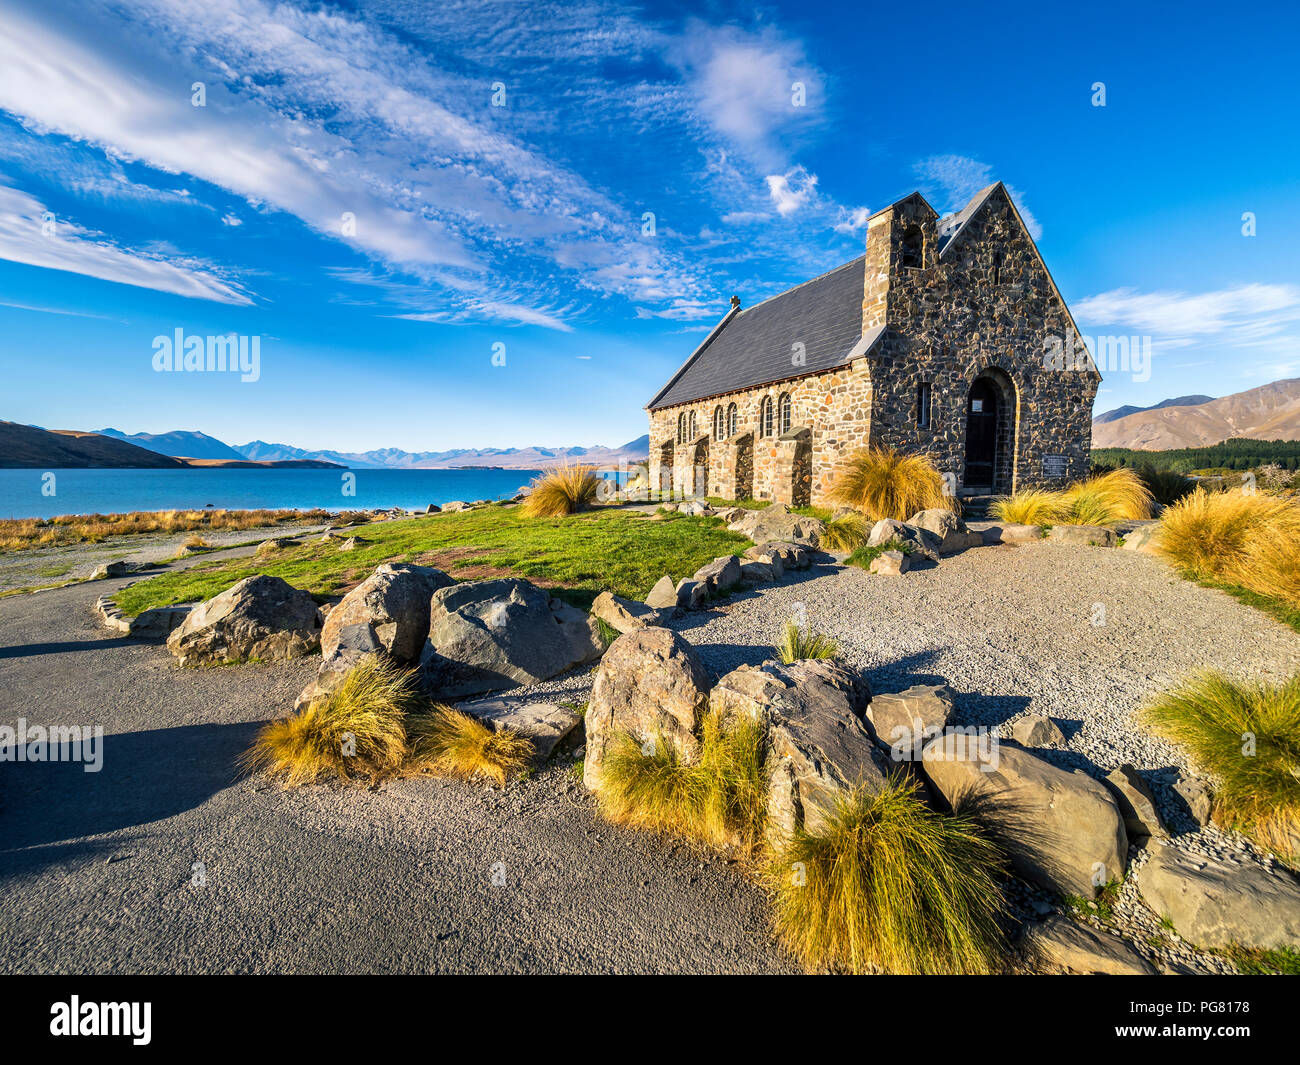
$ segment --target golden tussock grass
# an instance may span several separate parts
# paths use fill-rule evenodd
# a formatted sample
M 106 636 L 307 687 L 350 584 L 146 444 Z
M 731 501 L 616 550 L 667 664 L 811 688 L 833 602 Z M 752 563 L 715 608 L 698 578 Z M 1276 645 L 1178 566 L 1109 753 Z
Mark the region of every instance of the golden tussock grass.
M 693 762 L 685 761 L 674 746 L 659 736 L 644 746 L 634 737 L 626 734 L 616 739 L 606 754 L 601 771 L 601 785 L 597 795 L 603 815 L 619 824 L 679 836 L 713 847 L 749 854 L 761 838 L 767 785 L 763 769 L 763 725 L 747 717 L 710 711 L 701 724 L 699 758 Z
M 1211 671 L 1195 675 L 1152 700 L 1143 711 L 1158 732 L 1187 749 L 1196 761 L 1216 778 L 1215 817 L 1222 822 L 1250 833 L 1264 846 L 1293 860 L 1300 857 L 1300 673 L 1279 684 L 1234 682 L 1220 673 Z
M 1300 540 L 1300 503 L 1261 492 L 1239 489 L 1211 492 L 1199 487 L 1163 511 L 1155 546 L 1162 555 L 1197 579 L 1233 582 L 1264 594 L 1270 594 L 1264 580 L 1271 571 L 1276 577 L 1285 571 L 1287 559 L 1296 557 L 1296 545 Z
M 857 451 L 838 467 L 829 495 L 833 501 L 857 510 L 873 521 L 889 518 L 904 521 L 920 511 L 933 508 L 956 509 L 956 499 L 946 494 L 944 479 L 927 457 L 902 453 L 890 448 L 871 447 Z
M 916 780 L 897 774 L 878 795 L 860 787 L 843 797 L 821 831 L 799 831 L 769 868 L 777 936 L 807 969 L 908 974 L 986 974 L 1000 971 L 1006 951 L 1000 921 L 1004 907 L 998 880 L 1007 868 L 1001 849 L 971 815 L 938 813 L 921 801 Z
M 527 769 L 535 750 L 531 742 L 516 732 L 506 729 L 495 731 L 474 717 L 446 706 L 437 705 L 427 712 L 409 718 L 410 753 L 407 763 L 407 771 L 424 772 L 465 780 L 489 780 L 502 787 L 509 778 Z
M 372 658 L 351 670 L 335 690 L 287 718 L 270 722 L 264 726 L 242 761 L 248 772 L 264 771 L 288 786 L 315 783 L 328 778 L 378 780 L 399 770 L 406 752 L 405 717 L 416 701 L 414 674 Z
M 576 512 L 590 505 L 597 497 L 601 481 L 594 466 L 561 466 L 535 479 L 522 505 L 523 512 L 529 517 L 562 517 Z
M 846 551 L 851 552 L 866 544 L 871 531 L 871 524 L 861 513 L 851 513 L 829 519 L 826 523 L 820 537 L 820 545 L 822 549 L 833 551 Z
M 993 501 L 991 512 L 997 520 L 1014 523 L 1043 525 L 1064 524 L 1109 526 L 1123 521 L 1149 519 L 1154 512 L 1155 500 L 1150 490 L 1135 470 L 1125 467 L 1091 477 L 1061 490 L 1025 489 Z
M 774 650 L 780 662 L 787 665 L 799 661 L 813 659 L 836 659 L 839 653 L 837 644 L 830 638 L 807 629 L 801 629 L 795 621 L 787 621 L 780 641 L 775 645 Z

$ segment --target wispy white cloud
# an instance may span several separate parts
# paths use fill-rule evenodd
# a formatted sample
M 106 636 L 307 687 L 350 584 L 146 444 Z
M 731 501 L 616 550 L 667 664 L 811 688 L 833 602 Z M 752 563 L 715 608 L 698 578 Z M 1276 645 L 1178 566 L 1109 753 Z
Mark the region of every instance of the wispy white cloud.
M 238 286 L 217 276 L 210 264 L 184 259 L 170 259 L 122 247 L 70 221 L 54 218 L 51 226 L 46 209 L 37 199 L 18 189 L 0 185 L 0 258 L 39 267 L 70 272 L 109 281 L 187 297 L 238 305 L 252 304 L 250 297 Z
M 1226 338 L 1240 344 L 1278 336 L 1283 330 L 1300 320 L 1300 285 L 1251 283 L 1198 293 L 1171 290 L 1143 292 L 1130 288 L 1119 288 L 1087 297 L 1074 305 L 1075 317 L 1096 326 L 1116 326 L 1134 329 L 1140 333 L 1187 339 Z
M 981 190 L 999 179 L 991 165 L 969 157 L 955 154 L 930 156 L 913 165 L 921 184 L 922 191 L 942 215 L 960 210 Z M 1023 195 L 1012 185 L 1003 181 L 1028 231 L 1036 242 L 1042 235 L 1042 226 L 1027 206 Z
M 779 215 L 784 218 L 794 214 L 806 206 L 815 194 L 818 182 L 816 175 L 810 173 L 801 167 L 796 167 L 784 174 L 770 175 L 765 178 L 770 197 Z

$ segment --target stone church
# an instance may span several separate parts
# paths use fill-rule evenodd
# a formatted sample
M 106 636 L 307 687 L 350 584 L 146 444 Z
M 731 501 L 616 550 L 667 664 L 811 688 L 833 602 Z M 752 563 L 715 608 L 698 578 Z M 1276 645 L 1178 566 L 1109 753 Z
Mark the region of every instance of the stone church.
M 768 499 L 796 505 L 825 503 L 839 460 L 868 444 L 928 455 L 960 496 L 1002 494 L 1028 486 L 1058 484 L 1088 475 L 1092 407 L 1100 378 L 1067 308 L 1005 187 L 999 182 L 979 192 L 960 212 L 943 218 L 916 192 L 869 217 L 865 255 L 745 310 L 737 297 L 718 325 L 649 403 L 651 485 L 692 495 Z

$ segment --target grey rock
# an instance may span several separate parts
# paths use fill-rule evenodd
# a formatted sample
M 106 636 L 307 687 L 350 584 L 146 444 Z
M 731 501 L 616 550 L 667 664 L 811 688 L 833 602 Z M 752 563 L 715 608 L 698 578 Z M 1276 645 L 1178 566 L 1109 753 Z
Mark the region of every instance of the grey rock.
M 689 610 L 696 610 L 703 606 L 708 596 L 708 589 L 706 585 L 699 581 L 687 578 L 679 582 L 676 588 L 677 604 L 680 609 Z
M 663 617 L 660 611 L 645 604 L 618 596 L 606 591 L 598 595 L 592 605 L 591 614 L 606 622 L 620 633 L 624 633 L 650 625 L 662 624 Z
M 129 632 L 132 637 L 151 642 L 164 642 L 174 630 L 182 625 L 195 604 L 188 603 L 179 605 L 153 608 L 143 611 L 134 618 L 130 619 Z
M 701 500 L 692 500 L 681 503 L 678 507 L 678 512 L 684 515 L 691 516 L 708 516 L 713 514 L 713 509 L 708 503 Z
M 1059 893 L 1094 898 L 1109 881 L 1123 878 L 1128 846 L 1124 823 L 1117 804 L 1106 787 L 1081 772 L 1068 773 L 1019 748 L 951 730 L 925 747 L 922 764 L 926 776 L 950 804 L 972 793 L 989 795 L 995 804 L 991 815 L 1001 820 L 1012 845 L 1012 864 L 1022 876 Z
M 1130 839 L 1164 838 L 1169 835 L 1158 812 L 1154 795 L 1133 765 L 1125 764 L 1112 771 L 1105 779 L 1115 795 Z
M 757 584 L 770 583 L 776 579 L 776 574 L 771 564 L 752 560 L 745 560 L 740 563 L 741 579 L 742 583 L 751 584 Z
M 536 761 L 541 762 L 549 758 L 557 745 L 569 735 L 583 718 L 575 708 L 535 697 L 506 695 L 502 696 L 490 696 L 458 704 L 456 709 L 478 719 L 496 731 L 508 729 L 530 741 L 534 748 Z
M 1156 555 L 1156 540 L 1159 529 L 1159 522 L 1134 528 L 1126 536 L 1121 549 Z
M 893 519 L 882 519 L 873 526 L 867 541 L 868 546 L 880 546 L 896 540 L 908 544 L 913 548 L 912 555 L 932 561 L 938 561 L 938 549 L 940 541 L 932 533 Z
M 882 552 L 870 561 L 869 572 L 880 575 L 902 575 L 911 569 L 910 556 L 898 550 L 891 549 Z
M 1265 950 L 1296 946 L 1300 941 L 1300 885 L 1290 873 L 1272 873 L 1253 863 L 1232 865 L 1187 853 L 1170 844 L 1155 845 L 1150 858 L 1137 874 L 1138 889 L 1144 901 L 1158 916 L 1170 919 L 1180 936 L 1202 948 L 1223 948 L 1234 945 Z
M 693 575 L 693 579 L 702 584 L 710 595 L 722 595 L 737 586 L 741 582 L 740 560 L 733 554 L 716 558 L 702 567 Z
M 680 756 L 690 761 L 698 751 L 697 731 L 705 705 L 709 675 L 692 646 L 674 631 L 659 627 L 647 627 L 619 637 L 607 650 L 596 673 L 586 715 L 586 751 L 584 761 L 584 783 L 595 791 L 601 786 L 601 771 L 608 748 L 622 735 L 629 734 L 641 743 L 661 740 L 674 746 Z
M 800 570 L 809 568 L 812 563 L 812 554 L 808 546 L 780 541 L 766 541 L 746 550 L 745 557 L 749 559 L 771 563 L 774 559 L 779 562 L 783 570 Z
M 1075 974 L 1130 975 L 1157 975 L 1157 970 L 1126 941 L 1110 933 L 1098 932 L 1081 923 L 1059 915 L 1054 915 L 1026 930 L 1024 941 L 1026 951 L 1036 962 Z
M 442 511 L 449 513 L 456 513 L 471 509 L 473 504 L 463 501 L 452 501 L 442 505 Z
M 1057 725 L 1046 716 L 1035 714 L 1026 714 L 1016 719 L 1012 724 L 1011 737 L 1018 743 L 1025 747 L 1042 747 L 1054 744 L 1062 744 L 1066 742 L 1065 737 Z
M 320 613 L 311 596 L 277 577 L 256 575 L 240 581 L 224 592 L 192 608 L 167 641 L 168 650 L 184 665 L 216 664 L 254 659 L 274 661 L 302 657 L 319 647 L 321 626 Z
M 678 606 L 676 587 L 671 577 L 665 574 L 655 585 L 647 596 L 645 601 L 647 606 L 657 609 L 672 609 Z
M 1045 536 L 1041 526 L 1013 523 L 993 522 L 995 523 L 972 523 L 971 530 L 979 532 L 984 544 L 1006 544 L 1023 543 L 1040 540 Z
M 321 635 L 322 656 L 328 658 L 339 645 L 343 628 L 362 626 L 369 629 L 377 646 L 400 665 L 415 665 L 420 659 L 429 630 L 430 600 L 435 591 L 456 584 L 452 578 L 437 568 L 401 563 L 385 563 L 376 568 L 373 573 L 348 593 L 326 616 Z
M 937 551 L 941 556 L 953 554 L 974 546 L 983 545 L 983 536 L 970 531 L 962 519 L 952 511 L 940 508 L 932 508 L 917 513 L 908 519 L 907 524 L 930 534 L 938 541 Z
M 421 662 L 427 688 L 435 698 L 450 699 L 539 682 L 600 657 L 604 646 L 596 620 L 584 612 L 562 602 L 522 578 L 499 578 L 461 583 L 434 591 L 430 604 L 430 627 Z
M 769 841 L 779 849 L 799 826 L 815 832 L 824 826 L 839 797 L 859 783 L 877 789 L 884 785 L 886 764 L 861 716 L 871 698 L 869 683 L 857 671 L 830 660 L 809 660 L 786 666 L 771 661 L 759 667 L 743 666 L 722 677 L 709 694 L 709 707 L 727 719 L 737 714 L 763 723 L 765 764 L 769 780 L 767 825 Z
M 782 504 L 774 504 L 762 510 L 749 511 L 740 519 L 730 524 L 728 528 L 749 537 L 756 544 L 772 541 L 788 542 L 817 548 L 825 524 L 818 519 L 790 513 Z
M 1057 525 L 1052 527 L 1046 538 L 1052 542 L 1083 546 L 1116 547 L 1117 537 L 1115 530 L 1107 527 L 1087 525 Z
M 1204 827 L 1211 822 L 1213 810 L 1213 796 L 1208 786 L 1201 779 L 1185 776 L 1181 772 L 1173 785 L 1173 790 L 1184 802 L 1187 812 L 1198 826 Z
M 898 693 L 874 694 L 865 714 L 872 727 L 877 743 L 890 753 L 891 760 L 895 762 L 920 760 L 925 745 L 942 734 L 955 706 L 955 692 L 946 684 L 932 685 L 914 685 Z

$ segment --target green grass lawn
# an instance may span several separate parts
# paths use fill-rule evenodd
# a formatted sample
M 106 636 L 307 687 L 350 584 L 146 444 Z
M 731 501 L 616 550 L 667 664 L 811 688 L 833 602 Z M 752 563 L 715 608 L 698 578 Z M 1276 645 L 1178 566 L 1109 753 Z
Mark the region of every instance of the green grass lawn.
M 491 574 L 485 567 L 557 586 L 558 595 L 585 609 L 602 589 L 641 600 L 665 573 L 680 580 L 717 556 L 741 553 L 750 543 L 744 536 L 728 532 L 719 519 L 668 515 L 656 520 L 632 511 L 598 511 L 556 519 L 526 518 L 517 507 L 492 507 L 468 512 L 378 523 L 346 529 L 345 534 L 359 537 L 357 549 L 343 553 L 335 542 L 310 541 L 266 556 L 207 561 L 131 585 L 117 596 L 118 607 L 130 617 L 152 607 L 209 599 L 244 578 L 261 573 L 277 576 L 323 600 L 342 593 L 387 560 L 436 565 L 461 580 Z

